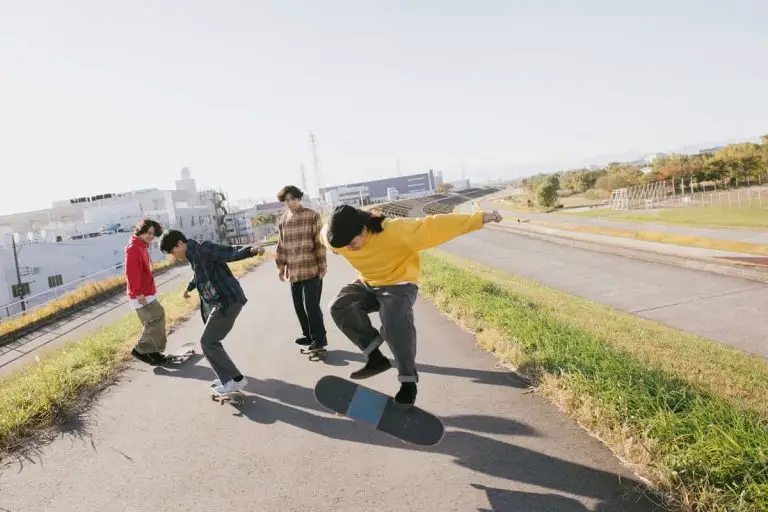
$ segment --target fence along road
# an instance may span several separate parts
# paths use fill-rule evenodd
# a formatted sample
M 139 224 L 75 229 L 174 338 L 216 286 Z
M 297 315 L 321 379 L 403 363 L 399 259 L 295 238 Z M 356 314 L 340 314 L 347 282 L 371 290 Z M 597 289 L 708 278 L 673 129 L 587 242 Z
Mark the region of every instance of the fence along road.
M 0 377 L 7 375 L 17 368 L 32 361 L 39 350 L 54 348 L 72 340 L 80 339 L 99 327 L 110 324 L 131 312 L 124 293 L 118 293 L 117 295 L 79 311 L 59 321 L 43 327 L 15 341 L 0 347 Z M 179 277 L 189 277 L 190 271 L 188 266 L 181 266 L 169 270 L 156 277 L 158 293 L 166 292 L 179 284 Z

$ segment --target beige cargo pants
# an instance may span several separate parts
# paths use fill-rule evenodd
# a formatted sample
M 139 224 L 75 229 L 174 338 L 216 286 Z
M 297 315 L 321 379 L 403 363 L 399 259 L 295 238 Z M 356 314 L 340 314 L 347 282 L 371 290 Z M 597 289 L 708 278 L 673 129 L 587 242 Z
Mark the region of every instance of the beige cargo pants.
M 165 311 L 159 300 L 155 300 L 135 311 L 144 328 L 136 347 L 137 352 L 144 354 L 154 352 L 162 352 L 166 349 L 167 340 L 165 320 Z

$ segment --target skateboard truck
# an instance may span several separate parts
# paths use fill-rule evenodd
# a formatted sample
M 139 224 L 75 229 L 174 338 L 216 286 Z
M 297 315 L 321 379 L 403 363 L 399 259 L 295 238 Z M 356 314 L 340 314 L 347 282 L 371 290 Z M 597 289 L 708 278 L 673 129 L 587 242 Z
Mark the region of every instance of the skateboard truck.
M 327 356 L 327 349 L 325 348 L 311 350 L 303 347 L 299 349 L 301 354 L 308 355 L 308 359 L 311 361 L 325 360 Z
M 227 402 L 231 402 L 233 405 L 242 406 L 245 400 L 245 396 L 242 392 L 236 391 L 228 393 L 222 393 L 220 394 L 212 390 L 211 395 L 212 401 L 219 402 L 220 406 Z

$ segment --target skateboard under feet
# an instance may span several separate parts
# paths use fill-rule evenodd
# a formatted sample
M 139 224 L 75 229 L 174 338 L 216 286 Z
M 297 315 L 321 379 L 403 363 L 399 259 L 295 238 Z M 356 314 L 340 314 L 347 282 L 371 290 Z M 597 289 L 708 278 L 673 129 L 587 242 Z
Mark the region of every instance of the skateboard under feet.
M 179 351 L 170 354 L 166 354 L 166 363 L 176 363 L 180 364 L 186 361 L 191 356 L 196 354 L 195 347 L 194 343 L 189 343 L 181 346 Z
M 310 350 L 310 349 L 304 347 L 300 347 L 300 353 L 303 354 L 308 355 L 308 359 L 311 361 L 325 360 L 327 356 L 327 349 L 323 348 Z
M 337 376 L 324 376 L 316 384 L 314 390 L 315 398 L 320 404 L 334 412 L 357 421 L 405 442 L 423 446 L 434 446 L 442 440 L 445 430 L 441 420 L 428 412 L 415 406 L 404 409 L 395 405 L 393 397 Z
M 242 406 L 245 400 L 245 396 L 242 392 L 238 391 L 227 393 L 218 393 L 212 390 L 211 395 L 212 401 L 217 401 L 222 405 L 227 402 L 231 402 L 234 406 Z

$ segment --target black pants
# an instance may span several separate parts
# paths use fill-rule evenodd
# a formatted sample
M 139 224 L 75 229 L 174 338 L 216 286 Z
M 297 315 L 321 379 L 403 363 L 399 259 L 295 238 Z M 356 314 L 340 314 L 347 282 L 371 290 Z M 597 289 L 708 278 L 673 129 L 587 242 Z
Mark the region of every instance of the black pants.
M 322 280 L 316 277 L 309 279 L 291 283 L 291 288 L 295 310 L 300 324 L 303 336 L 317 344 L 323 346 L 327 345 L 326 333 L 323 315 L 320 303 L 322 291 Z

